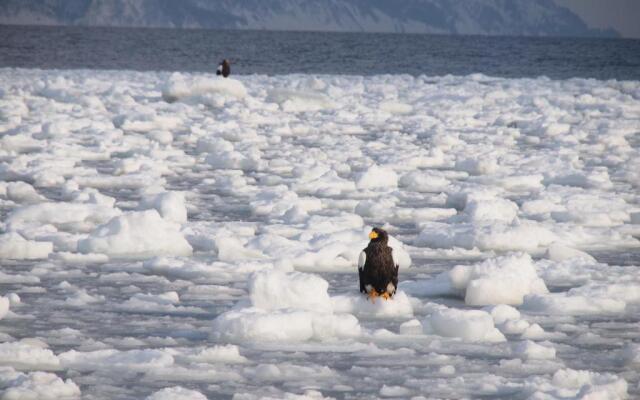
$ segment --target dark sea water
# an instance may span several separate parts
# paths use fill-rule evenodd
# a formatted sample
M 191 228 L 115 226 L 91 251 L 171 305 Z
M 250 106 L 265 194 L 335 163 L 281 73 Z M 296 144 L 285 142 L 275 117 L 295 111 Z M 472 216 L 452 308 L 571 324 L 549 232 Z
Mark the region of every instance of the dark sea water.
M 379 74 L 465 75 L 476 73 L 504 77 L 532 77 L 545 76 L 556 79 L 576 77 L 603 79 L 640 80 L 640 40 L 604 39 L 453 36 L 407 34 L 343 33 L 159 29 L 17 26 L 0 26 L 0 67 L 15 67 L 53 69 L 109 69 L 187 71 L 212 71 L 223 57 L 233 60 L 232 74 L 278 74 L 301 73 L 369 75 Z

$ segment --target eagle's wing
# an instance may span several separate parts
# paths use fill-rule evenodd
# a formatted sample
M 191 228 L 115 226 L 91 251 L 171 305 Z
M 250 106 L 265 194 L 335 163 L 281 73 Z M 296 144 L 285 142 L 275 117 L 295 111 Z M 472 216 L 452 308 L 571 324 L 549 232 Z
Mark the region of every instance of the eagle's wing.
M 393 250 L 391 247 L 391 257 L 393 262 L 394 268 L 394 270 L 391 278 L 391 282 L 393 285 L 393 289 L 391 294 L 395 294 L 396 290 L 398 286 L 398 276 L 399 264 L 397 264 L 393 256 Z
M 366 253 L 363 251 L 362 251 L 359 256 L 358 265 L 358 269 L 362 271 L 364 268 L 366 261 Z
M 395 260 L 394 256 L 393 255 L 393 248 L 390 247 L 391 251 L 391 258 L 394 266 L 397 268 L 399 267 L 399 265 Z
M 363 250 L 359 255 L 358 266 L 359 279 L 360 287 L 360 292 L 365 293 L 366 293 L 366 291 L 364 279 L 364 266 L 366 262 L 366 254 Z

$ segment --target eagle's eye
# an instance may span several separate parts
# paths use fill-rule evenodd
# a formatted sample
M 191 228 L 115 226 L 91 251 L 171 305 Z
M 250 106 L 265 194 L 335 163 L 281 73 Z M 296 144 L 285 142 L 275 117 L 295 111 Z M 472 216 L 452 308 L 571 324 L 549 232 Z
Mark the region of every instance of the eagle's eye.
M 378 233 L 375 231 L 371 231 L 369 235 L 370 240 L 371 239 L 375 239 L 378 238 Z

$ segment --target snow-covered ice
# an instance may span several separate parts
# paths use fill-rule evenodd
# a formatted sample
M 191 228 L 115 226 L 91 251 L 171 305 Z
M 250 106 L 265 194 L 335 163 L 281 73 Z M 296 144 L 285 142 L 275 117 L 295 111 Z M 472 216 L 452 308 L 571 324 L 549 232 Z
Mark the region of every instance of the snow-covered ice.
M 464 299 L 465 303 L 472 306 L 509 304 L 522 305 L 525 296 L 529 294 L 547 294 L 548 290 L 543 280 L 537 276 L 536 268 L 530 256 L 522 253 L 516 253 L 508 255 L 496 257 L 471 265 L 457 265 L 449 270 L 438 275 L 433 280 L 409 281 L 402 284 L 411 292 L 427 294 L 438 293 L 442 294 L 459 295 Z
M 0 399 L 337 399 L 413 398 L 614 399 L 640 396 L 640 82 L 496 78 L 484 76 L 238 76 L 228 79 L 193 73 L 0 69 Z M 373 225 L 388 230 L 395 260 L 400 266 L 400 285 L 393 300 L 371 302 L 358 292 L 357 260 Z

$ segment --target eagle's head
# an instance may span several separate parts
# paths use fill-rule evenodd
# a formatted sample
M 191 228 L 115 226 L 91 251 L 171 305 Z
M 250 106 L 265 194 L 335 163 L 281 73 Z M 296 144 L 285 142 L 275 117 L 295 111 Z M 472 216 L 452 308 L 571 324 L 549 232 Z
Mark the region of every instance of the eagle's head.
M 388 235 L 386 231 L 380 228 L 374 227 L 370 233 L 369 232 L 369 237 L 372 243 L 378 243 L 387 244 L 388 240 Z

